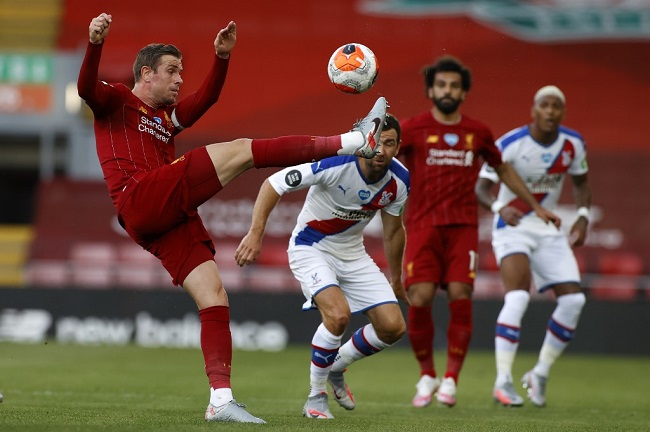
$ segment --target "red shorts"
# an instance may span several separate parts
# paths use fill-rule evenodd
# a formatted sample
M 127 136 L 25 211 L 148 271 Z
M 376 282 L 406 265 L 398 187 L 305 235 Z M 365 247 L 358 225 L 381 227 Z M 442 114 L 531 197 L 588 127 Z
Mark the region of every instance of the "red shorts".
M 450 282 L 460 282 L 469 284 L 473 286 L 477 266 L 478 230 L 476 226 L 460 225 L 436 226 L 419 231 L 407 230 L 407 241 L 404 260 L 405 287 L 422 282 L 431 282 L 445 287 Z
M 172 277 L 175 284 L 182 284 L 189 273 L 200 264 L 214 259 L 215 247 L 197 212 L 198 206 L 206 201 L 222 189 L 213 164 L 204 146 L 191 151 L 170 164 L 148 172 L 139 173 L 131 179 L 117 201 L 118 219 L 127 232 L 138 244 L 161 260 L 162 264 Z

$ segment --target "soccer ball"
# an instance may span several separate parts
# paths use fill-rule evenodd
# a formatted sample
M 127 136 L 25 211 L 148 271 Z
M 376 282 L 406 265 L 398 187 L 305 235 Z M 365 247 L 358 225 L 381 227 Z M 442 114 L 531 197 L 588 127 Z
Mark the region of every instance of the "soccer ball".
M 372 51 L 367 47 L 359 43 L 348 43 L 335 50 L 328 63 L 328 75 L 330 80 L 336 88 L 346 93 L 357 94 L 362 93 L 370 89 L 374 84 L 377 78 L 379 69 L 378 60 Z

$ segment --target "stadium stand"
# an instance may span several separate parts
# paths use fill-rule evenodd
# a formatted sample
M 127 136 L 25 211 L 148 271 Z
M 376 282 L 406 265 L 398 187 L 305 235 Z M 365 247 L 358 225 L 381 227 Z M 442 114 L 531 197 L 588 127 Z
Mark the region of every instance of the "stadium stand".
M 64 0 L 0 0 L 0 51 L 6 50 L 15 51 L 49 51 L 55 48 L 60 28 L 59 27 L 60 18 L 63 13 Z
M 329 120 L 306 132 L 325 133 L 348 127 L 367 95 L 352 99 L 333 90 L 323 69 L 325 61 L 341 37 L 343 24 L 321 25 L 332 11 L 346 18 L 346 34 L 351 38 L 362 37 L 381 59 L 382 73 L 372 92 L 386 95 L 392 103 L 391 111 L 399 117 L 408 116 L 431 105 L 422 95 L 420 68 L 440 54 L 452 53 L 469 63 L 477 80 L 466 105 L 467 112 L 489 124 L 497 135 L 528 119 L 529 95 L 541 85 L 554 82 L 564 89 L 570 99 L 569 125 L 585 133 L 589 148 L 594 194 L 605 215 L 595 226 L 594 242 L 576 253 L 578 262 L 593 299 L 632 300 L 650 295 L 645 277 L 650 257 L 647 252 L 647 224 L 638 217 L 650 211 L 650 203 L 623 193 L 633 184 L 641 191 L 650 187 L 650 177 L 635 175 L 648 167 L 647 144 L 634 135 L 647 116 L 647 108 L 637 95 L 648 91 L 648 60 L 637 55 L 648 47 L 645 40 L 609 40 L 604 43 L 586 43 L 574 40 L 550 44 L 527 42 L 466 16 L 407 16 L 396 13 L 368 13 L 368 7 L 389 4 L 399 7 L 399 2 L 332 0 L 315 8 L 311 2 L 288 0 L 283 11 L 271 2 L 260 2 L 254 12 L 246 2 L 229 4 L 227 9 L 217 2 L 206 2 L 200 10 L 186 10 L 181 23 L 168 13 L 177 3 L 161 0 L 153 10 L 149 5 L 130 2 L 106 3 L 121 27 L 111 34 L 100 71 L 104 80 L 130 81 L 133 55 L 166 19 L 169 41 L 184 51 L 184 89 L 193 89 L 202 81 L 215 28 L 214 18 L 236 19 L 242 35 L 224 92 L 217 107 L 179 138 L 179 151 L 201 143 L 250 134 L 252 125 L 257 136 L 281 135 L 291 131 L 291 126 L 312 124 L 312 107 L 332 108 Z M 8 235 L 0 228 L 0 284 L 57 287 L 73 286 L 105 289 L 117 285 L 137 289 L 176 289 L 157 261 L 115 231 L 112 209 L 96 167 L 88 111 L 83 109 L 51 124 L 45 122 L 66 109 L 56 105 L 50 114 L 35 119 L 27 114 L 10 118 L 0 132 L 11 134 L 10 124 L 27 123 L 38 140 L 79 139 L 56 156 L 63 161 L 57 165 L 48 159 L 47 146 L 41 145 L 33 161 L 44 183 L 57 173 L 67 179 L 60 184 L 43 186 L 37 197 L 32 227 L 19 226 Z M 56 52 L 71 69 L 64 69 L 65 80 L 54 78 L 55 95 L 63 94 L 86 44 L 88 19 L 97 13 L 98 4 L 84 0 L 0 0 L 0 51 Z M 232 260 L 241 232 L 212 232 L 217 248 L 216 258 L 226 285 L 232 290 L 299 291 L 299 287 L 288 270 L 286 251 L 287 233 L 265 239 L 264 249 L 256 265 L 241 270 Z M 285 68 L 265 68 L 265 90 L 249 83 L 259 81 L 259 66 L 277 63 L 277 52 L 267 49 L 269 33 L 278 29 L 268 23 L 286 23 L 289 8 L 292 23 L 274 36 L 278 46 L 292 46 L 297 34 L 309 49 L 301 51 L 301 79 L 291 80 L 291 90 L 287 92 Z M 482 239 L 476 297 L 500 296 L 502 288 L 489 242 Z M 217 222 L 244 217 L 218 212 L 223 202 L 252 202 L 264 175 L 252 173 L 229 194 L 223 192 L 211 210 Z M 380 240 L 374 237 L 369 251 L 382 269 L 387 267 Z M 93 167 L 95 187 L 84 183 Z M 618 235 L 623 239 L 615 245 L 601 243 Z M 59 131 L 64 123 L 71 133 L 47 136 Z M 60 199 L 65 193 L 86 205 Z M 612 112 L 612 100 L 627 109 Z M 507 78 L 514 69 L 525 80 Z M 401 38 L 386 37 L 388 26 Z M 557 68 L 540 68 L 540 64 L 562 65 Z M 151 18 L 145 22 L 136 18 L 145 14 Z M 21 232 L 21 240 L 7 240 Z M 591 91 L 610 87 L 610 92 Z
M 25 284 L 24 265 L 27 262 L 29 245 L 33 236 L 33 232 L 30 225 L 0 225 L 0 286 L 21 286 Z

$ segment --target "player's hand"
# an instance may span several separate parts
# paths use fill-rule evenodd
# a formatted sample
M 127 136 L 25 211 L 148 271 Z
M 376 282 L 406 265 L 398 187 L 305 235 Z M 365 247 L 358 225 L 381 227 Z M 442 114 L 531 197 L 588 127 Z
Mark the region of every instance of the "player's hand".
M 409 306 L 411 306 L 411 302 L 407 294 L 402 281 L 399 279 L 400 280 L 392 281 L 391 284 L 392 288 L 398 300 Z
M 513 226 L 517 226 L 524 215 L 524 213 L 515 207 L 511 206 L 506 206 L 499 210 L 499 215 L 508 225 Z
M 236 42 L 236 25 L 234 21 L 230 21 L 228 25 L 224 28 L 220 30 L 215 39 L 214 44 L 217 55 L 221 58 L 225 59 L 229 57 L 230 53 L 234 47 Z
M 89 26 L 89 38 L 90 42 L 94 44 L 101 44 L 108 34 L 110 26 L 112 22 L 112 15 L 103 13 L 98 16 L 92 19 Z
M 571 247 L 578 247 L 584 245 L 586 240 L 587 235 L 587 231 L 588 221 L 584 218 L 578 218 L 571 228 L 568 239 Z
M 547 223 L 552 222 L 555 227 L 559 229 L 561 225 L 561 220 L 559 216 L 541 206 L 539 206 L 535 211 L 536 215 Z
M 235 261 L 240 267 L 247 264 L 251 264 L 255 261 L 261 250 L 262 242 L 261 237 L 249 231 L 249 233 L 243 238 L 235 252 Z

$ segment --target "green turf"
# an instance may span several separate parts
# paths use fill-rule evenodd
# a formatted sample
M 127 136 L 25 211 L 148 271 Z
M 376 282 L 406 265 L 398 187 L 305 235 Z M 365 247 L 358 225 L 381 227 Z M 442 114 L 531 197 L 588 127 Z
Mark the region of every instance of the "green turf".
M 85 347 L 58 344 L 28 345 L 0 343 L 0 390 L 5 396 L 0 408 L 0 431 L 198 431 L 211 430 L 234 431 L 266 430 L 273 431 L 469 431 L 650 431 L 650 359 L 646 357 L 588 356 L 567 354 L 554 366 L 548 388 L 548 407 L 541 409 L 528 405 L 510 409 L 496 406 L 491 399 L 494 370 L 493 354 L 489 352 L 471 352 L 466 361 L 457 395 L 458 405 L 452 409 L 435 406 L 419 409 L 409 406 L 417 376 L 416 363 L 409 351 L 401 349 L 390 350 L 353 365 L 346 375 L 357 401 L 357 409 L 349 413 L 332 402 L 331 411 L 337 419 L 330 421 L 301 418 L 301 409 L 308 391 L 309 348 L 305 346 L 274 353 L 236 351 L 234 357 L 233 381 L 236 398 L 247 404 L 250 411 L 268 421 L 268 425 L 252 425 L 205 423 L 202 416 L 208 399 L 207 380 L 202 369 L 202 357 L 199 350 L 149 349 L 134 347 Z M 519 377 L 534 363 L 535 356 L 523 352 L 517 360 L 515 372 Z M 435 359 L 444 366 L 443 355 Z

